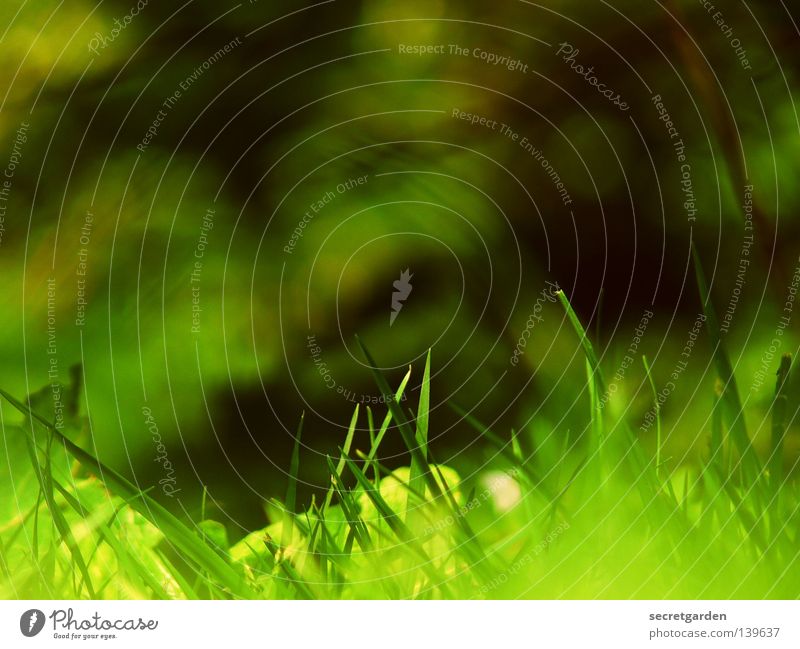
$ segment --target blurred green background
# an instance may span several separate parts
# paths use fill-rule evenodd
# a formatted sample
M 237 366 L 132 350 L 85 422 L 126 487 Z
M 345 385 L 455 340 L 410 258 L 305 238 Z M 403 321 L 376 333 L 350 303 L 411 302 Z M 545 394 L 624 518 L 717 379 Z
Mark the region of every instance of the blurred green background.
M 493 455 L 446 405 L 449 400 L 471 410 L 499 431 L 520 430 L 533 449 L 579 440 L 589 424 L 583 359 L 558 303 L 538 300 L 550 281 L 564 288 L 602 353 L 608 376 L 621 371 L 609 408 L 638 426 L 651 404 L 638 355 L 648 354 L 659 390 L 667 386 L 701 309 L 689 261 L 691 240 L 699 247 L 720 316 L 737 298 L 727 337 L 758 444 L 779 358 L 769 354 L 798 262 L 797 30 L 779 2 L 724 6 L 730 37 L 701 3 L 597 2 L 330 2 L 307 8 L 285 1 L 148 3 L 132 17 L 133 1 L 5 2 L 0 7 L 3 52 L 0 168 L 11 166 L 0 246 L 2 386 L 20 396 L 70 380 L 69 367 L 81 363 L 85 388 L 75 406 L 85 418 L 80 442 L 144 486 L 163 480 L 152 424 L 167 450 L 182 507 L 197 509 L 203 485 L 231 525 L 251 529 L 263 520 L 263 498 L 282 493 L 294 429 L 305 411 L 304 496 L 325 487 L 325 459 L 341 443 L 355 402 L 379 396 L 353 337 L 359 334 L 395 384 L 412 364 L 411 399 L 418 390 L 426 350 L 433 353 L 432 449 L 439 459 L 470 475 Z M 714 382 L 706 336 L 701 334 L 685 370 L 662 407 L 672 469 L 702 454 Z M 685 146 L 696 212 L 690 221 L 674 144 L 653 102 L 659 94 Z M 563 42 L 580 52 L 573 58 L 628 101 L 628 112 L 610 103 L 558 53 Z M 407 268 L 414 288 L 390 327 L 393 285 Z M 520 142 L 530 140 L 558 175 L 573 202 L 566 206 L 552 176 Z M 630 365 L 624 361 L 644 312 L 654 312 Z M 477 50 L 520 61 L 526 71 L 493 65 L 473 53 Z M 392 435 L 383 448 L 390 467 L 408 463 Z M 797 347 L 796 320 L 790 317 L 777 354 Z M 456 109 L 509 127 L 504 131 L 453 117 Z M 403 54 L 400 45 L 443 45 L 443 53 Z M 526 327 L 530 336 L 516 365 L 510 361 Z M 355 447 L 369 444 L 363 410 Z M 744 69 L 730 39 L 739 40 L 752 69 Z M 746 185 L 753 185 L 753 215 L 744 211 Z M 311 214 L 301 236 L 290 243 L 305 214 Z M 743 246 L 750 264 L 739 278 Z M 386 408 L 373 404 L 376 420 Z

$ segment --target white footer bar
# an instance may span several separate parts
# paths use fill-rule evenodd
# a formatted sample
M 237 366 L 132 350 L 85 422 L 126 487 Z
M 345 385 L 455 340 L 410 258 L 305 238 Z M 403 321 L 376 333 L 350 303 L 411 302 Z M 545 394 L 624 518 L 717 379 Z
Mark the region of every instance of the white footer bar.
M 212 601 L 189 602 L 119 601 L 88 602 L 42 601 L 1 601 L 0 606 L 0 647 L 94 646 L 146 648 L 196 646 L 230 649 L 247 646 L 272 647 L 315 647 L 327 649 L 355 649 L 366 646 L 383 649 L 403 649 L 439 647 L 494 649 L 548 647 L 632 647 L 687 646 L 800 648 L 800 603 L 793 601 L 513 601 L 324 602 Z

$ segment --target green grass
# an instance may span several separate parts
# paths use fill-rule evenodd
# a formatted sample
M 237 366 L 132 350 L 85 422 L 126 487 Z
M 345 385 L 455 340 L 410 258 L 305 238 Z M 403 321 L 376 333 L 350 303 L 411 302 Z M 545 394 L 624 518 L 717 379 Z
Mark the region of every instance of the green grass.
M 580 598 L 794 598 L 800 595 L 800 520 L 797 482 L 783 474 L 790 358 L 782 360 L 773 407 L 770 457 L 761 461 L 749 440 L 732 367 L 717 334 L 701 267 L 697 263 L 698 283 L 705 307 L 719 379 L 714 395 L 709 395 L 709 430 L 691 432 L 708 438 L 709 454 L 698 467 L 686 466 L 670 471 L 661 456 L 661 424 L 651 367 L 642 359 L 658 422 L 656 453 L 649 454 L 626 420 L 615 421 L 601 404 L 608 387 L 588 336 L 563 292 L 558 295 L 586 359 L 585 405 L 590 421 L 585 445 L 570 449 L 566 440 L 559 441 L 560 453 L 550 458 L 527 446 L 523 437 L 491 430 L 461 408 L 464 425 L 477 429 L 496 453 L 492 481 L 463 479 L 454 468 L 437 463 L 428 444 L 431 400 L 430 353 L 423 371 L 416 415 L 411 420 L 400 405 L 411 373 L 393 391 L 368 350 L 361 346 L 381 393 L 388 396 L 388 411 L 377 429 L 372 411 L 355 409 L 337 459 L 326 458 L 331 481 L 321 502 L 297 503 L 302 417 L 297 431 L 284 501 L 272 503 L 273 521 L 232 544 L 218 521 L 182 521 L 21 402 L 0 390 L 7 402 L 26 416 L 23 426 L 3 425 L 6 454 L 25 447 L 30 467 L 15 469 L 15 497 L 0 528 L 0 596 L 11 598 Z M 398 434 L 407 446 L 410 466 L 393 471 L 380 465 L 379 446 L 386 436 Z M 353 449 L 354 433 L 361 423 L 369 429 L 370 449 Z

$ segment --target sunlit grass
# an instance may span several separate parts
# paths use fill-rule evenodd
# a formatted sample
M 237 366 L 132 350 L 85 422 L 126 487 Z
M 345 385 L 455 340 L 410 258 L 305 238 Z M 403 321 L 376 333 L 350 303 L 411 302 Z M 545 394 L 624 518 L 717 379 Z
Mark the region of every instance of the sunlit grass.
M 44 598 L 597 598 L 793 598 L 800 595 L 798 484 L 782 473 L 790 359 L 783 359 L 773 410 L 771 457 L 762 462 L 750 442 L 731 365 L 717 333 L 702 271 L 697 263 L 698 280 L 720 380 L 714 398 L 709 394 L 709 431 L 692 431 L 692 436 L 707 436 L 709 450 L 701 465 L 668 471 L 662 459 L 660 434 L 655 454 L 647 453 L 627 421 L 613 421 L 600 402 L 608 387 L 589 337 L 563 293 L 558 295 L 587 360 L 586 406 L 591 416 L 588 443 L 579 449 L 565 444 L 555 460 L 527 447 L 518 436 L 490 430 L 466 410 L 455 407 L 496 451 L 493 471 L 463 481 L 455 469 L 437 462 L 428 446 L 431 358 L 425 364 L 416 415 L 410 418 L 400 405 L 411 373 L 393 390 L 364 346 L 364 354 L 389 408 L 378 428 L 371 412 L 355 411 L 337 457 L 327 457 L 330 485 L 321 501 L 297 502 L 302 418 L 298 427 L 284 501 L 270 503 L 271 523 L 231 545 L 222 524 L 211 520 L 189 522 L 178 518 L 11 395 L 0 391 L 9 403 L 27 416 L 22 427 L 3 426 L 7 450 L 20 443 L 27 445 L 31 480 L 16 487 L 37 497 L 25 503 L 15 495 L 18 515 L 0 525 L 0 596 Z M 403 438 L 411 466 L 393 471 L 379 464 L 381 441 L 395 433 Z M 371 445 L 366 453 L 353 448 L 354 432 L 366 419 Z M 645 375 L 655 393 L 648 364 Z

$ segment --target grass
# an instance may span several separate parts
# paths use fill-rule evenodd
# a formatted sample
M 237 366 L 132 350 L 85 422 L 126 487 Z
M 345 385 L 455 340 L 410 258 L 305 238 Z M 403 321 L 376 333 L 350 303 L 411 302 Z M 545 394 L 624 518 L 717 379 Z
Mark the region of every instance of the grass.
M 770 457 L 762 463 L 749 440 L 731 363 L 717 334 L 700 263 L 696 267 L 719 379 L 710 403 L 709 454 L 700 467 L 669 471 L 661 457 L 661 422 L 654 379 L 645 358 L 645 379 L 652 392 L 658 427 L 657 453 L 650 456 L 626 421 L 614 421 L 601 404 L 609 387 L 586 331 L 563 293 L 558 296 L 587 361 L 586 405 L 591 422 L 582 452 L 563 443 L 555 461 L 525 447 L 524 438 L 512 431 L 507 438 L 453 405 L 498 453 L 491 481 L 462 479 L 454 469 L 436 462 L 428 445 L 431 395 L 431 356 L 426 359 L 416 414 L 410 418 L 400 406 L 411 371 L 393 391 L 368 350 L 361 346 L 381 393 L 388 397 L 388 411 L 377 429 L 373 411 L 355 409 L 337 459 L 326 458 L 331 484 L 320 502 L 297 504 L 302 418 L 298 427 L 284 501 L 271 503 L 276 514 L 269 525 L 231 544 L 221 523 L 180 520 L 148 495 L 94 457 L 24 403 L 0 390 L 0 395 L 26 416 L 23 427 L 3 426 L 7 451 L 24 444 L 30 467 L 17 484 L 16 511 L 0 528 L 0 595 L 11 598 L 467 598 L 796 598 L 800 593 L 800 501 L 796 482 L 783 472 L 791 359 L 782 359 L 773 407 Z M 392 471 L 379 463 L 381 440 L 397 431 L 407 447 L 410 466 Z M 371 446 L 366 453 L 353 448 L 354 432 L 365 418 Z

